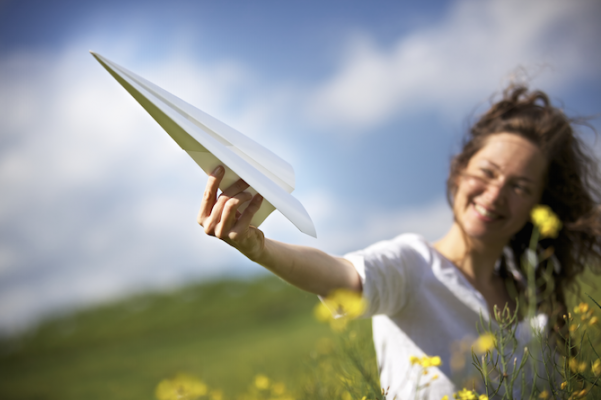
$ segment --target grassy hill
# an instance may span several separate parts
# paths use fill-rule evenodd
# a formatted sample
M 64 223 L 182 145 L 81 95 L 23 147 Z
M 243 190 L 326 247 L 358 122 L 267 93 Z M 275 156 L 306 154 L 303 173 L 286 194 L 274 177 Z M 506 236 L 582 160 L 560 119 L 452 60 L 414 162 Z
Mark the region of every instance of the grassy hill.
M 182 372 L 201 377 L 209 386 L 222 389 L 226 399 L 246 390 L 255 375 L 261 373 L 275 380 L 284 382 L 291 390 L 298 390 L 298 377 L 307 371 L 309 359 L 319 339 L 333 335 L 328 327 L 316 321 L 311 314 L 318 298 L 291 287 L 277 278 L 270 277 L 251 281 L 226 281 L 188 287 L 172 293 L 143 295 L 116 303 L 81 312 L 45 323 L 36 330 L 10 342 L 2 343 L 0 359 L 0 399 L 153 399 L 156 385 L 163 379 Z M 362 321 L 363 330 L 369 331 L 369 321 Z

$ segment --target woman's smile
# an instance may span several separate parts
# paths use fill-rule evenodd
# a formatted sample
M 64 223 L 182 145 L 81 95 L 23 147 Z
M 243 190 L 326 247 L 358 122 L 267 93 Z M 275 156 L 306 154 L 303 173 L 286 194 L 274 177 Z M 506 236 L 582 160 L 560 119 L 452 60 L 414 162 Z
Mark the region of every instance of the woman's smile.
M 493 211 L 489 210 L 485 207 L 481 205 L 472 202 L 474 211 L 483 221 L 490 222 L 492 222 L 497 220 L 501 218 L 501 216 L 497 213 Z

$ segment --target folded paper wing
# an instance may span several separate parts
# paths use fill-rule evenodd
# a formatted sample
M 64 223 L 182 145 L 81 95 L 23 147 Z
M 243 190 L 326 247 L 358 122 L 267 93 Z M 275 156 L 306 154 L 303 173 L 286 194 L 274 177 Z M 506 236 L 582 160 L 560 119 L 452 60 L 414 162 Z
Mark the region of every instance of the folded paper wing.
M 95 53 L 90 52 L 100 63 L 143 107 L 173 139 L 208 175 L 220 164 L 227 170 L 219 188 L 223 190 L 240 178 L 247 182 L 251 187 L 246 190 L 252 194 L 259 193 L 264 199 L 260 209 L 253 218 L 251 225 L 259 226 L 273 210 L 277 209 L 301 231 L 316 238 L 315 228 L 309 215 L 300 202 L 289 194 L 294 190 L 295 178 L 293 167 L 273 153 L 236 130 L 126 69 Z

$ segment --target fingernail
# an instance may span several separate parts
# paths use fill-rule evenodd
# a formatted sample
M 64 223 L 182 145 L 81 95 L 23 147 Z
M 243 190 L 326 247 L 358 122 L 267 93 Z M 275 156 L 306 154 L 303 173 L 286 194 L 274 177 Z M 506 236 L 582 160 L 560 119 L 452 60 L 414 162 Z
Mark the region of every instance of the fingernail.
M 223 172 L 223 168 L 220 164 L 219 166 L 217 166 L 213 172 L 214 175 L 219 175 Z

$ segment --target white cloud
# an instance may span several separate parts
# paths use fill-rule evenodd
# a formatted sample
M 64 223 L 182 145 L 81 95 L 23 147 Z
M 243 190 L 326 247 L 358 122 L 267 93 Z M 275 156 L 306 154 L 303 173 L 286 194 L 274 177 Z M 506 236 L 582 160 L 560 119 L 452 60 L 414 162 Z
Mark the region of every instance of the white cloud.
M 474 104 L 474 99 L 485 100 L 492 88 L 502 88 L 500 77 L 509 77 L 520 65 L 535 76 L 541 73 L 542 77 L 536 82 L 549 91 L 598 72 L 600 58 L 598 40 L 601 35 L 598 20 L 600 14 L 599 3 L 591 0 L 572 1 L 558 0 L 493 0 L 489 1 L 461 0 L 453 4 L 450 11 L 441 22 L 401 38 L 392 46 L 382 49 L 368 33 L 357 33 L 350 42 L 349 49 L 337 73 L 315 90 L 308 102 L 307 113 L 316 124 L 331 127 L 360 130 L 381 124 L 397 116 L 425 110 L 437 111 L 449 115 L 461 115 Z
M 12 53 L 0 59 L 1 103 L 5 112 L 0 122 L 3 139 L 0 143 L 0 234 L 2 241 L 0 259 L 0 329 L 15 329 L 54 309 L 99 301 L 146 287 L 163 287 L 183 282 L 191 277 L 207 278 L 242 269 L 250 264 L 226 245 L 204 235 L 194 221 L 206 178 L 188 157 L 81 46 L 75 45 L 51 55 L 42 52 Z M 147 76 L 178 77 L 161 84 L 174 86 L 180 96 L 196 102 L 211 104 L 213 113 L 224 115 L 231 113 L 228 102 L 244 89 L 242 82 L 252 81 L 243 68 L 231 62 L 212 65 L 204 65 L 182 56 L 155 65 L 155 71 L 147 71 Z M 255 121 L 255 127 L 260 128 L 261 121 Z

